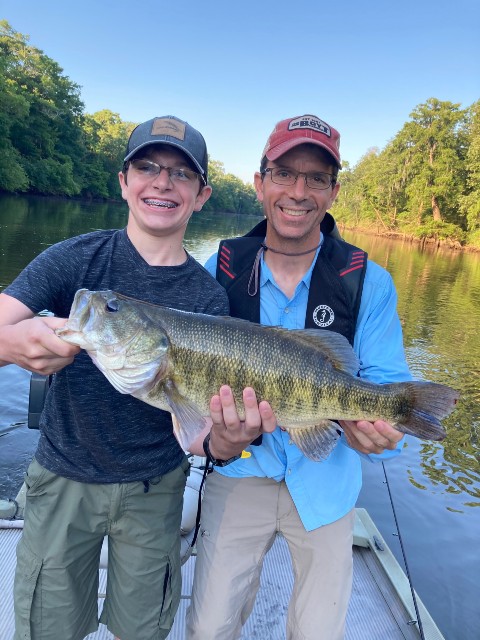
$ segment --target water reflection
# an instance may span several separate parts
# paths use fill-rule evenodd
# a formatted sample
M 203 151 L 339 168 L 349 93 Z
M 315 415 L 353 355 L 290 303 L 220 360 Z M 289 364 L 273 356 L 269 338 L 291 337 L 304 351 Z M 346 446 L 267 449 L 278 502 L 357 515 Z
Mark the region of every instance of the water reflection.
M 392 274 L 398 291 L 398 308 L 403 327 L 407 359 L 415 377 L 451 385 L 462 393 L 459 404 L 454 413 L 444 422 L 448 436 L 442 443 L 422 443 L 420 468 L 409 470 L 409 480 L 417 489 L 425 489 L 425 475 L 434 486 L 441 485 L 445 491 L 462 495 L 463 506 L 480 506 L 480 464 L 478 435 L 480 424 L 480 342 L 478 338 L 478 328 L 480 324 L 480 258 L 475 255 L 428 249 L 421 250 L 415 245 L 347 233 L 346 239 L 357 242 L 369 252 L 369 257 L 383 266 Z
M 480 506 L 479 416 L 480 396 L 480 344 L 477 333 L 480 322 L 480 256 L 418 247 L 409 243 L 345 232 L 345 238 L 367 250 L 371 258 L 389 270 L 398 290 L 398 307 L 403 326 L 407 359 L 415 377 L 448 384 L 458 389 L 462 395 L 458 408 L 446 422 L 448 436 L 442 443 L 426 442 L 406 436 L 403 454 L 386 465 L 404 538 L 407 542 L 410 564 L 416 589 L 448 638 L 473 638 L 478 636 L 480 557 L 478 553 L 478 532 L 480 528 Z M 100 228 L 120 228 L 126 224 L 126 206 L 118 203 L 93 204 L 52 199 L 0 196 L 0 292 L 27 263 L 45 247 L 62 239 Z M 220 239 L 244 233 L 258 222 L 258 218 L 197 213 L 193 217 L 187 229 L 186 249 L 202 262 L 216 250 Z M 400 562 L 400 552 L 391 536 L 393 529 L 381 466 L 365 463 L 364 468 L 364 486 L 359 505 L 367 507 Z M 16 431 L 0 438 L 0 462 L 4 478 L 21 482 L 21 471 L 30 456 L 34 443 L 19 438 L 35 436 Z M 13 421 L 24 419 L 24 415 L 17 415 L 20 405 L 12 390 L 15 367 L 5 367 L 0 376 L 0 412 Z
M 415 377 L 448 384 L 462 392 L 458 408 L 445 422 L 449 437 L 442 443 L 424 443 L 421 448 L 421 464 L 409 472 L 410 482 L 419 489 L 425 488 L 425 478 L 429 479 L 433 486 L 440 485 L 448 492 L 461 494 L 462 505 L 480 505 L 480 466 L 478 441 L 480 388 L 480 345 L 477 334 L 480 318 L 480 261 L 479 256 L 427 248 L 420 250 L 417 245 L 370 236 L 361 235 L 346 231 L 344 238 L 368 250 L 370 258 L 385 267 L 393 276 L 398 292 L 398 308 L 403 327 L 407 360 Z M 0 290 L 4 288 L 31 259 L 47 246 L 68 237 L 102 228 L 119 228 L 126 224 L 126 205 L 122 203 L 90 203 L 57 199 L 2 196 L 0 211 Z M 184 246 L 202 263 L 216 250 L 220 239 L 244 233 L 258 222 L 258 218 L 233 215 L 194 213 L 187 230 Z

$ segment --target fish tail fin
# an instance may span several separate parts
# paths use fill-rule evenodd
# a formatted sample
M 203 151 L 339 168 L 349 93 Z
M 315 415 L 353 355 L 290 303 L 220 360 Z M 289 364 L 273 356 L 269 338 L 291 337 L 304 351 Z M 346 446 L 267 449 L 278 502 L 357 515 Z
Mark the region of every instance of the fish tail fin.
M 405 422 L 400 422 L 395 425 L 397 429 L 404 433 L 428 440 L 441 440 L 445 438 L 446 432 L 440 421 L 451 413 L 459 400 L 459 393 L 451 387 L 431 382 L 415 382 L 402 383 L 407 389 L 412 398 L 412 408 Z

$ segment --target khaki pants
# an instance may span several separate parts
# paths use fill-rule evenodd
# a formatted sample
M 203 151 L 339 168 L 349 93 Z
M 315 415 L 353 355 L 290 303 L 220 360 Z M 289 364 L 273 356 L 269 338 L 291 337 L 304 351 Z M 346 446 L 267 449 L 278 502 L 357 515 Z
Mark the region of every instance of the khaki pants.
M 191 605 L 187 615 L 187 640 L 234 640 L 240 637 L 242 627 L 252 611 L 259 586 L 262 566 L 265 555 L 272 545 L 277 532 L 281 532 L 287 541 L 292 558 L 294 574 L 294 585 L 288 611 L 286 638 L 290 640 L 341 640 L 344 636 L 345 622 L 352 585 L 352 553 L 354 509 L 336 522 L 306 533 L 284 482 L 279 483 L 266 478 L 229 478 L 214 472 L 208 479 L 202 507 L 202 518 Z

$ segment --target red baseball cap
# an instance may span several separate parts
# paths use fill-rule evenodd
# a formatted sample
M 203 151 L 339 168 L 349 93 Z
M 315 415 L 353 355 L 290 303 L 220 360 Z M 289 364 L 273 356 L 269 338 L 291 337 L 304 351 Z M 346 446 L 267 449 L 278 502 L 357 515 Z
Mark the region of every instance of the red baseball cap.
M 309 143 L 320 146 L 326 150 L 333 158 L 338 167 L 341 169 L 340 148 L 340 135 L 338 131 L 316 116 L 312 115 L 304 115 L 298 117 L 285 119 L 277 123 L 266 144 L 262 157 L 266 157 L 270 160 L 274 161 L 286 152 L 299 145 Z

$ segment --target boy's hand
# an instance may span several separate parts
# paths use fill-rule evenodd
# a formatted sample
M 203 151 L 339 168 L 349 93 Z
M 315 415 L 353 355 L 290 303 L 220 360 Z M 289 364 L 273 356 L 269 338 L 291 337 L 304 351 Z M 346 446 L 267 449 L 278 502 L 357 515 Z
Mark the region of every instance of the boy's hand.
M 243 390 L 243 399 L 245 411 L 245 420 L 240 420 L 237 411 L 233 394 L 230 387 L 225 385 L 220 388 L 220 394 L 212 397 L 210 404 L 210 412 L 213 424 L 212 424 L 209 447 L 212 454 L 215 458 L 224 460 L 240 454 L 243 450 L 262 433 L 272 433 L 276 427 L 276 418 L 268 402 L 264 401 L 258 403 L 253 389 L 248 387 Z
M 67 343 L 56 336 L 54 329 L 64 326 L 66 319 L 51 317 L 36 317 L 23 320 L 13 325 L 2 327 L 2 361 L 6 363 L 13 363 L 30 371 L 44 375 L 49 375 L 58 371 L 72 362 L 75 355 L 81 350 L 78 346 Z

